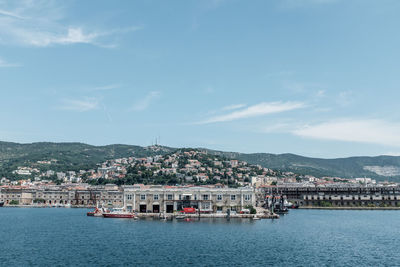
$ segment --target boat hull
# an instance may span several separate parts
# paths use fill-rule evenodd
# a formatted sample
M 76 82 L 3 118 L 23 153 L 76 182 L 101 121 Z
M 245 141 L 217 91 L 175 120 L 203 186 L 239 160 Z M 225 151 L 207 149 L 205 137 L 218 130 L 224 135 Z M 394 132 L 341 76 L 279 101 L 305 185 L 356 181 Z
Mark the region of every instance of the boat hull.
M 102 217 L 103 215 L 103 210 L 101 210 L 97 208 L 93 211 L 91 211 L 87 212 L 87 216 Z
M 108 213 L 104 213 L 103 216 L 105 218 L 134 218 L 135 215 L 133 214 L 116 214 Z

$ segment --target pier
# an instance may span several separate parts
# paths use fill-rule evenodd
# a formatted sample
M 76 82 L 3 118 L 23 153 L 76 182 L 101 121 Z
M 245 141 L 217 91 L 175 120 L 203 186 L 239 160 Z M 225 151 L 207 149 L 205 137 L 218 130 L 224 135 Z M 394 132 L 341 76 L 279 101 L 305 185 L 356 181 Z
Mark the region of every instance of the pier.
M 227 218 L 227 214 L 217 214 L 213 213 L 207 214 L 167 214 L 164 216 L 158 213 L 137 213 L 137 217 L 140 218 L 144 218 L 165 219 L 170 220 L 175 219 L 179 216 L 183 216 L 186 218 L 194 219 L 207 218 Z M 228 216 L 231 218 L 243 218 L 252 219 L 256 218 L 265 219 L 279 219 L 279 215 L 275 214 L 232 214 Z

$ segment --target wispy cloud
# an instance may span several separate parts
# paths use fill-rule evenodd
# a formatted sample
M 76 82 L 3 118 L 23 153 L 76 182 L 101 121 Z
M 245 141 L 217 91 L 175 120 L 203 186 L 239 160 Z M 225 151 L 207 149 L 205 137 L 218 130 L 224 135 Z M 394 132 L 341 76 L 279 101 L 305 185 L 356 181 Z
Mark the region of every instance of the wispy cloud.
M 0 9 L 0 16 L 4 16 L 9 17 L 20 19 L 25 19 L 25 18 L 15 13 L 8 11 Z
M 86 98 L 82 99 L 66 99 L 62 100 L 62 104 L 59 108 L 63 110 L 75 111 L 80 112 L 84 112 L 92 110 L 97 109 L 99 105 L 99 100 L 95 98 Z
M 370 120 L 366 119 L 362 120 L 346 119 L 333 121 L 318 124 L 305 126 L 295 130 L 292 133 L 298 136 L 315 139 L 343 141 L 350 142 L 356 142 L 376 144 L 388 146 L 400 146 L 400 124 L 387 122 L 382 120 Z
M 158 91 L 153 91 L 149 93 L 145 96 L 145 97 L 139 100 L 133 105 L 132 110 L 139 111 L 145 110 L 146 109 L 150 106 L 153 101 L 159 97 L 160 97 L 161 93 Z
M 89 89 L 89 91 L 106 91 L 120 88 L 121 86 L 122 88 L 122 85 L 118 83 L 114 84 L 110 84 L 101 86 L 94 87 Z
M 60 2 L 45 0 L 35 2 L 27 1 L 16 1 L 9 5 L 4 5 L 0 6 L 0 43 L 5 44 L 15 44 L 31 46 L 44 47 L 55 45 L 84 44 L 89 44 L 104 47 L 115 47 L 115 44 L 109 42 L 105 37 L 113 35 L 135 31 L 141 27 L 131 27 L 107 30 L 89 29 L 84 25 L 67 25 L 64 23 L 66 15 Z
M 246 106 L 245 104 L 232 104 L 234 105 L 229 105 L 222 108 L 222 110 L 226 111 L 238 109 L 242 108 Z
M 42 47 L 57 44 L 65 45 L 70 44 L 75 44 L 79 43 L 84 44 L 96 44 L 97 37 L 101 36 L 101 33 L 91 32 L 84 32 L 83 28 L 77 27 L 78 28 L 73 27 L 69 27 L 69 28 L 59 33 L 39 32 L 20 32 L 19 37 L 24 41 L 29 44 L 36 46 L 40 46 Z
M 270 114 L 283 112 L 297 109 L 305 107 L 305 104 L 300 102 L 271 102 L 267 103 L 263 102 L 252 106 L 247 107 L 243 109 L 234 111 L 230 113 L 209 118 L 203 121 L 198 122 L 198 124 L 206 124 L 213 123 L 230 121 L 247 118 L 255 117 Z
M 10 63 L 0 58 L 0 68 L 18 67 L 21 67 L 22 65 L 18 63 Z

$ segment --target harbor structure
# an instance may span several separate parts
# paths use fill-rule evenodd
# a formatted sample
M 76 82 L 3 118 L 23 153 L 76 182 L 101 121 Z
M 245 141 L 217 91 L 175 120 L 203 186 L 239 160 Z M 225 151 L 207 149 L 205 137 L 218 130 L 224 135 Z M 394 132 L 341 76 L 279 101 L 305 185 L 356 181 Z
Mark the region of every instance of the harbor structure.
M 264 206 L 267 196 L 281 197 L 299 207 L 395 207 L 400 208 L 400 186 L 396 185 L 387 186 L 343 184 L 317 185 L 309 183 L 287 183 L 274 186 L 264 186 L 259 188 L 247 187 L 230 188 L 225 186 L 189 186 L 135 185 L 116 186 L 112 184 L 97 186 L 93 186 L 85 184 L 76 184 L 70 185 L 33 187 L 13 186 L 0 186 L 0 202 L 5 205 L 60 206 L 92 207 L 97 205 L 117 207 L 124 207 L 129 210 L 141 213 L 173 213 L 177 211 L 181 211 L 185 208 L 194 208 L 201 213 L 215 213 L 240 212 L 248 206 L 259 207 Z
M 0 188 L 0 202 L 4 202 L 5 205 L 62 206 L 92 207 L 96 205 L 118 207 L 124 207 L 128 210 L 143 213 L 171 213 L 184 210 L 184 208 L 195 208 L 198 212 L 205 213 L 226 213 L 228 209 L 232 213 L 238 213 L 249 206 L 255 206 L 256 202 L 256 197 L 254 188 L 250 187 L 244 187 L 234 188 L 215 186 L 172 186 L 150 185 L 141 185 L 125 186 L 119 187 L 115 185 L 107 185 L 105 186 L 82 186 L 70 187 L 26 188 L 18 186 Z
M 124 197 L 126 209 L 141 213 L 173 213 L 177 211 L 181 211 L 187 208 L 194 208 L 200 213 L 226 213 L 228 210 L 234 213 L 238 213 L 249 206 L 255 206 L 256 201 L 255 196 L 254 189 L 251 187 L 231 188 L 225 187 L 186 186 L 161 186 L 155 185 L 151 186 L 138 185 L 134 186 L 124 186 Z
M 400 186 L 373 186 L 375 185 L 366 186 L 358 185 L 338 184 L 326 186 L 311 185 L 303 186 L 296 184 L 284 184 L 280 185 L 263 187 L 261 190 L 265 196 L 272 195 L 283 196 L 286 200 L 291 202 L 296 205 L 306 207 L 328 207 L 330 206 L 337 207 L 400 207 Z
M 0 189 L 0 202 L 4 202 L 5 205 L 15 204 L 24 205 L 58 205 L 85 206 L 105 205 L 117 207 L 123 207 L 123 193 L 122 189 L 115 185 L 107 185 L 105 186 L 75 187 L 74 188 L 64 187 L 33 188 L 15 187 L 4 187 Z

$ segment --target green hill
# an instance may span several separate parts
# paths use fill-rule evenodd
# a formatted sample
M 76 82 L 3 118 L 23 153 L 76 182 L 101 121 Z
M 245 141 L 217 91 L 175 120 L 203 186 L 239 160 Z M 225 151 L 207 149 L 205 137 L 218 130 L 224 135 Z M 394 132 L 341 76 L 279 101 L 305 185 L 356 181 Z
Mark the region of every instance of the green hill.
M 43 170 L 50 167 L 37 164 L 37 161 L 56 159 L 56 163 L 50 165 L 53 171 L 63 171 L 96 168 L 98 164 L 103 162 L 109 159 L 134 156 L 139 157 L 170 153 L 177 149 L 159 146 L 151 148 L 131 145 L 123 145 L 119 144 L 103 146 L 94 146 L 81 143 L 50 143 L 46 142 L 27 144 L 23 144 L 7 142 L 0 142 L 0 177 L 5 176 L 13 179 L 12 171 L 19 166 L 34 166 Z M 400 181 L 400 157 L 392 156 L 362 157 L 356 157 L 332 159 L 326 159 L 312 158 L 291 154 L 279 154 L 257 153 L 249 154 L 233 152 L 225 152 L 212 150 L 208 150 L 210 153 L 236 159 L 242 160 L 252 164 L 257 164 L 269 168 L 282 171 L 290 171 L 302 174 L 310 174 L 318 177 L 325 176 L 334 176 L 347 178 L 364 177 L 370 177 L 379 180 L 383 180 Z
M 28 144 L 22 144 L 7 142 L 0 142 L 0 177 L 6 176 L 13 179 L 12 171 L 19 166 L 34 166 L 43 170 L 50 168 L 55 171 L 75 171 L 97 168 L 97 164 L 101 163 L 109 159 L 134 156 L 137 157 L 142 157 L 170 152 L 169 148 L 164 148 L 160 151 L 155 151 L 138 146 L 116 144 L 104 146 L 94 146 L 81 143 L 54 143 L 44 142 Z M 48 160 L 56 159 L 57 161 L 49 166 L 37 164 L 37 161 Z

